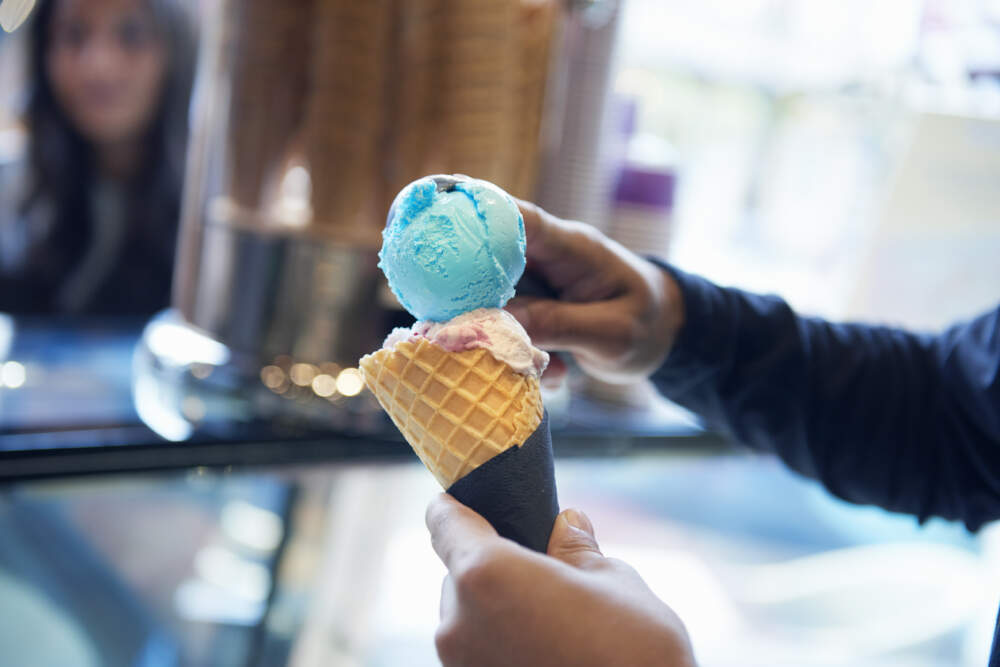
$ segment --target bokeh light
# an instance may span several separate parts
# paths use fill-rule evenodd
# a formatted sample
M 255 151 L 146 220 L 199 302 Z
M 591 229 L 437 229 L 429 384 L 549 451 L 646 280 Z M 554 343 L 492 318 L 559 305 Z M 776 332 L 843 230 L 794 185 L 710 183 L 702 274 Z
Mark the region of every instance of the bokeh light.
M 314 376 L 312 383 L 312 390 L 319 396 L 325 398 L 329 397 L 337 392 L 337 380 L 330 375 L 324 373 Z
M 262 383 L 271 390 L 278 390 L 286 381 L 286 374 L 279 366 L 273 365 L 262 367 L 260 374 Z
M 9 388 L 15 389 L 23 386 L 26 381 L 26 371 L 24 365 L 16 361 L 6 361 L 0 368 L 0 384 Z
M 299 386 L 304 387 L 310 386 L 317 373 L 316 367 L 311 364 L 305 363 L 296 363 L 290 367 L 289 377 L 293 383 Z
M 361 392 L 364 386 L 364 382 L 359 370 L 355 368 L 346 368 L 337 376 L 336 386 L 337 390 L 344 396 L 355 396 Z

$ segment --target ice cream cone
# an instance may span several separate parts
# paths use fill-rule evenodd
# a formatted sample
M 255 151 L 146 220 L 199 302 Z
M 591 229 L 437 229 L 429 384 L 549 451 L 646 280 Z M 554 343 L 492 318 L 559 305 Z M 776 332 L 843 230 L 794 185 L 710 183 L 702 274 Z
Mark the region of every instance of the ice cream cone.
M 424 338 L 397 343 L 392 349 L 382 349 L 361 359 L 360 366 L 367 385 L 426 466 L 445 489 L 495 456 L 513 447 L 522 445 L 541 423 L 543 412 L 538 379 L 518 373 L 483 348 L 450 352 Z

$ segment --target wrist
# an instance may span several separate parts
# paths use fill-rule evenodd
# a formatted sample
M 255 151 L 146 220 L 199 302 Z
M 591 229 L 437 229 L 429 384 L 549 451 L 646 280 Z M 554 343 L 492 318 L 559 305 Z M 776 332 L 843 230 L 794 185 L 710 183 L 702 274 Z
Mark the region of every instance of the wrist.
M 668 268 L 656 260 L 649 260 L 647 264 L 647 281 L 651 287 L 652 296 L 650 317 L 647 322 L 645 349 L 647 362 L 644 375 L 648 376 L 656 372 L 666 361 L 679 337 L 685 322 L 685 312 L 683 290 Z
M 668 356 L 679 336 L 685 322 L 685 312 L 683 292 L 673 275 L 662 267 L 656 266 L 663 283 L 663 290 L 665 301 L 663 308 L 664 315 L 663 320 L 663 340 L 667 342 L 664 358 Z

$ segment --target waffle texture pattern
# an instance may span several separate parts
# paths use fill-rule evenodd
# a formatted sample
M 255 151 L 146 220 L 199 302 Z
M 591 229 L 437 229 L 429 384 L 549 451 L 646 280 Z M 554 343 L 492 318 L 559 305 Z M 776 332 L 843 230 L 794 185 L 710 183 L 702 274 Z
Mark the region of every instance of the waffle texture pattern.
M 381 349 L 362 358 L 359 364 L 367 385 L 420 458 L 445 489 L 501 452 L 524 443 L 541 422 L 543 411 L 538 380 L 516 372 L 483 348 L 450 352 L 426 339 L 402 341 L 391 349 Z

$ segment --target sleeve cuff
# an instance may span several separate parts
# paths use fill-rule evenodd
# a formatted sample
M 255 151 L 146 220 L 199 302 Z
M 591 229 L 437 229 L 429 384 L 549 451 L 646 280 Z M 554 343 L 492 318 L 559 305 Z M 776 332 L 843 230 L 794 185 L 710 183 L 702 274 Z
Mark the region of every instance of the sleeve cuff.
M 650 258 L 652 262 L 668 273 L 676 282 L 682 295 L 684 312 L 684 322 L 666 360 L 654 374 L 653 379 L 669 388 L 680 383 L 687 383 L 724 363 L 724 351 L 728 348 L 727 339 L 735 329 L 731 321 L 734 311 L 726 290 L 705 279 L 685 272 L 658 259 Z

